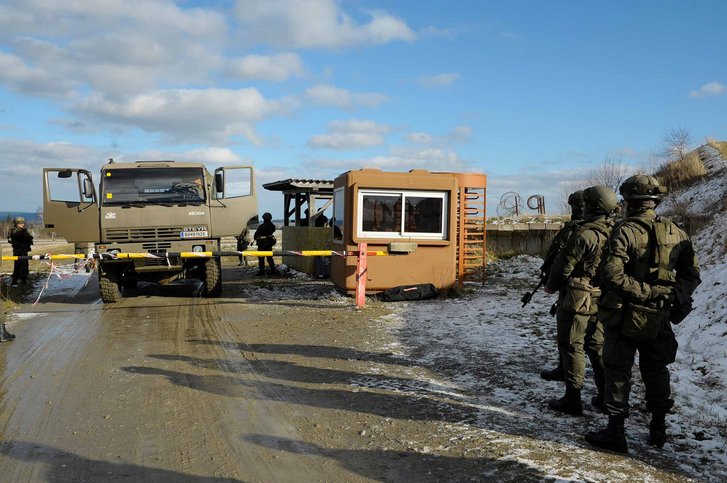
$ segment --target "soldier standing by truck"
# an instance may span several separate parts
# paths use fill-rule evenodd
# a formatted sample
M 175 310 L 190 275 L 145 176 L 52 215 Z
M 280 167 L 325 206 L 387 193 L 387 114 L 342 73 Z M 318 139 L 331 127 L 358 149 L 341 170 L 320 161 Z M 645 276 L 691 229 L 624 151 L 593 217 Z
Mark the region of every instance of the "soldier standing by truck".
M 540 269 L 542 278 L 547 281 L 553 263 L 557 255 L 565 246 L 572 234 L 574 234 L 583 216 L 583 191 L 579 190 L 570 194 L 568 198 L 568 203 L 571 208 L 571 219 L 558 231 L 550 245 L 545 255 L 543 264 Z M 564 380 L 564 374 L 562 361 L 559 354 L 557 366 L 554 369 L 541 371 L 540 377 L 549 381 L 560 381 Z M 555 311 L 553 308 L 550 315 L 555 315 Z
M 240 234 L 236 236 L 236 247 L 237 251 L 243 252 L 248 248 L 250 244 L 249 235 L 249 229 L 247 225 L 243 227 L 243 228 Z M 239 266 L 243 265 L 247 266 L 247 260 L 245 256 L 241 254 L 239 257 Z
M 648 443 L 661 449 L 666 440 L 665 415 L 673 406 L 668 365 L 674 362 L 678 345 L 670 323 L 679 324 L 692 309 L 691 295 L 701 282 L 697 258 L 690 239 L 686 232 L 669 220 L 657 216 L 654 210 L 667 190 L 653 176 L 635 175 L 624 181 L 619 190 L 626 203 L 626 218 L 613 229 L 609 242 L 609 251 L 603 268 L 602 279 L 603 295 L 598 317 L 605 326 L 605 341 L 603 353 L 605 368 L 605 390 L 604 409 L 608 417 L 608 426 L 601 430 L 586 433 L 585 438 L 592 445 L 625 454 L 628 450 L 623 423 L 629 415 L 629 399 L 632 369 L 637 351 L 639 352 L 639 365 L 645 389 L 646 408 L 651 414 Z
M 253 237 L 257 245 L 259 251 L 271 251 L 276 243 L 274 235 L 276 228 L 272 221 L 272 215 L 268 212 L 266 212 L 262 215 L 263 223 L 259 225 L 255 232 Z M 272 256 L 268 256 L 267 261 L 272 275 L 277 275 L 278 273 Z M 264 276 L 265 257 L 258 257 L 259 269 L 257 276 Z
M 22 217 L 14 217 L 14 226 L 11 230 L 7 241 L 12 245 L 14 256 L 27 256 L 31 249 L 33 242 L 33 237 L 28 231 L 25 226 L 25 219 Z M 14 263 L 14 270 L 12 276 L 12 286 L 17 286 L 18 282 L 22 285 L 26 285 L 29 272 L 29 264 L 28 260 L 16 260 Z
M 571 415 L 582 415 L 581 391 L 585 374 L 584 350 L 588 356 L 593 369 L 597 393 L 591 400 L 593 406 L 601 408 L 603 399 L 604 373 L 602 357 L 603 339 L 603 328 L 597 317 L 600 290 L 599 285 L 601 262 L 613 224 L 611 216 L 617 208 L 616 193 L 604 186 L 592 186 L 583 191 L 584 209 L 584 220 L 556 258 L 551 268 L 550 276 L 544 290 L 547 294 L 559 291 L 557 314 L 557 333 L 559 353 L 563 364 L 566 390 L 564 397 L 549 401 L 549 409 Z
M 5 312 L 4 307 L 0 307 L 0 343 L 15 340 L 15 335 L 8 332 L 6 328 L 5 319 Z M 0 245 L 0 261 L 2 258 L 2 248 Z

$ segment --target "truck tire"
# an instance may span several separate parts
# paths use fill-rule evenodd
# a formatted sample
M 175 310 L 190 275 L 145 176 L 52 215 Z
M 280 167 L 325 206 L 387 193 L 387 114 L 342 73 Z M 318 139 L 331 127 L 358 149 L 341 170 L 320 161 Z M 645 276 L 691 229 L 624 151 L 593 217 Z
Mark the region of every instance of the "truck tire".
M 214 257 L 206 260 L 204 266 L 203 293 L 204 297 L 220 297 L 222 290 L 221 267 L 221 262 L 219 257 Z
M 101 298 L 104 303 L 113 303 L 118 302 L 122 299 L 122 295 L 119 282 L 119 275 L 117 271 L 110 269 L 105 270 L 101 269 L 99 271 L 99 286 Z

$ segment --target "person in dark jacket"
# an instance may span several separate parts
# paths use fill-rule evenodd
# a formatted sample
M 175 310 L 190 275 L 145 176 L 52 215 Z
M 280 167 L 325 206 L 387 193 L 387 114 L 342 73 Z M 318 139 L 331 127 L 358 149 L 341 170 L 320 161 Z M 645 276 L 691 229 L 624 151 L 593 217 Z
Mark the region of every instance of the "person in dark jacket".
M 259 251 L 272 251 L 273 248 L 276 242 L 274 235 L 276 228 L 272 221 L 272 216 L 268 211 L 262 215 L 263 223 L 259 225 L 253 236 Z M 276 275 L 278 273 L 272 256 L 268 256 L 267 259 L 271 274 Z M 257 276 L 264 276 L 265 257 L 258 257 L 259 269 Z
M 603 326 L 598 322 L 597 315 L 598 309 L 601 259 L 614 222 L 611 218 L 618 206 L 615 192 L 604 186 L 592 186 L 583 191 L 584 209 L 584 220 L 559 253 L 552 265 L 549 278 L 544 290 L 547 294 L 559 292 L 558 306 L 556 314 L 559 352 L 564 370 L 566 394 L 561 398 L 549 401 L 550 409 L 565 414 L 578 416 L 583 414 L 581 395 L 585 374 L 585 354 L 587 354 L 592 366 L 597 393 L 590 401 L 594 407 L 601 408 L 603 403 L 604 373 L 602 356 L 603 340 Z
M 566 245 L 571 236 L 575 233 L 579 225 L 582 221 L 584 204 L 583 199 L 583 190 L 579 190 L 570 194 L 568 198 L 568 203 L 571 209 L 571 219 L 558 231 L 550 245 L 544 257 L 544 262 L 540 269 L 543 279 L 547 281 L 550 275 L 552 265 L 557 255 Z M 549 381 L 561 381 L 565 380 L 563 365 L 559 355 L 557 366 L 550 370 L 545 369 L 541 371 L 540 377 Z
M 11 341 L 15 339 L 15 335 L 8 332 L 6 328 L 5 319 L 5 312 L 0 307 L 0 343 L 4 342 Z M 0 247 L 0 260 L 2 257 L 2 247 Z
M 14 256 L 27 256 L 31 249 L 33 242 L 33 237 L 25 227 L 25 219 L 22 217 L 16 217 L 14 220 L 14 226 L 11 230 L 7 241 L 12 245 Z M 12 285 L 17 286 L 18 282 L 23 285 L 27 284 L 27 280 L 29 273 L 29 264 L 28 260 L 16 260 L 14 263 L 14 270 L 12 276 Z
M 608 242 L 608 251 L 602 271 L 601 283 L 602 295 L 598 316 L 605 328 L 605 341 L 603 351 L 605 378 L 604 410 L 608 417 L 608 425 L 603 429 L 586 433 L 585 440 L 594 446 L 622 453 L 628 450 L 624 424 L 630 410 L 629 399 L 632 381 L 632 370 L 637 352 L 642 381 L 645 387 L 646 408 L 651 414 L 648 441 L 650 445 L 661 448 L 667 440 L 665 415 L 672 409 L 669 365 L 675 361 L 678 344 L 670 323 L 679 324 L 692 309 L 692 294 L 701 282 L 697 257 L 689 235 L 673 222 L 656 215 L 655 209 L 667 191 L 654 177 L 646 175 L 633 175 L 621 185 L 620 192 L 626 203 L 626 218 L 614 227 Z
M 248 248 L 250 244 L 249 235 L 249 229 L 246 225 L 242 230 L 240 234 L 236 238 L 236 247 L 237 251 L 243 252 Z M 244 255 L 241 254 L 239 257 L 239 266 L 243 265 L 247 266 L 247 260 Z

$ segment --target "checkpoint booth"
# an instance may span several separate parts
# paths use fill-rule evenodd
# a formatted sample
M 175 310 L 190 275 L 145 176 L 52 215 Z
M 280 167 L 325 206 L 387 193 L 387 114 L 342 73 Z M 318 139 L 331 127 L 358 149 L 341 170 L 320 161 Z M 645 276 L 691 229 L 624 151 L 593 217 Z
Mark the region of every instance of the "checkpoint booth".
M 390 256 L 367 256 L 366 293 L 375 293 L 398 286 L 430 283 L 444 291 L 467 282 L 484 283 L 485 267 L 486 175 L 473 173 L 442 173 L 423 170 L 412 170 L 408 172 L 384 172 L 379 169 L 362 169 L 349 171 L 338 176 L 333 184 L 332 249 L 336 251 L 356 251 L 361 243 L 366 243 L 368 251 L 388 251 Z M 337 288 L 351 295 L 355 294 L 357 283 L 357 258 L 333 256 L 331 260 L 331 280 Z M 404 251 L 408 253 L 399 255 L 392 253 Z
M 266 190 L 283 192 L 284 200 L 284 214 L 282 230 L 282 249 L 286 251 L 331 250 L 331 236 L 332 230 L 329 225 L 329 217 L 333 194 L 333 181 L 329 180 L 299 179 L 289 179 L 263 184 Z M 315 257 L 283 256 L 283 263 L 296 270 L 323 278 L 327 278 L 330 273 L 330 257 Z

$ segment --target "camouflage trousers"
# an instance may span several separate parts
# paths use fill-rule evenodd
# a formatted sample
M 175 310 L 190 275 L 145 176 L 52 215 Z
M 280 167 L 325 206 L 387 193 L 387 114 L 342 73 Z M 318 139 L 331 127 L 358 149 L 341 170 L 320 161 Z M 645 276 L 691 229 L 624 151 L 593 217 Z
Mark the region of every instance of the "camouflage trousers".
M 678 344 L 668 321 L 664 321 L 656 339 L 647 341 L 636 341 L 621 334 L 620 326 L 606 327 L 603 354 L 605 369 L 605 389 L 604 408 L 607 414 L 614 416 L 629 417 L 629 398 L 631 387 L 632 370 L 637 350 L 639 354 L 639 368 L 645 388 L 645 398 L 648 411 L 666 413 L 670 410 L 674 402 L 671 398 L 670 374 L 667 366 L 675 361 Z
M 569 312 L 559 307 L 556 314 L 557 322 L 557 336 L 559 352 L 564 371 L 566 386 L 582 390 L 586 371 L 585 362 L 585 355 L 587 354 L 593 369 L 595 383 L 599 393 L 603 391 L 604 378 L 602 353 L 604 341 L 604 333 L 603 326 L 599 323 L 596 315 L 582 315 Z

